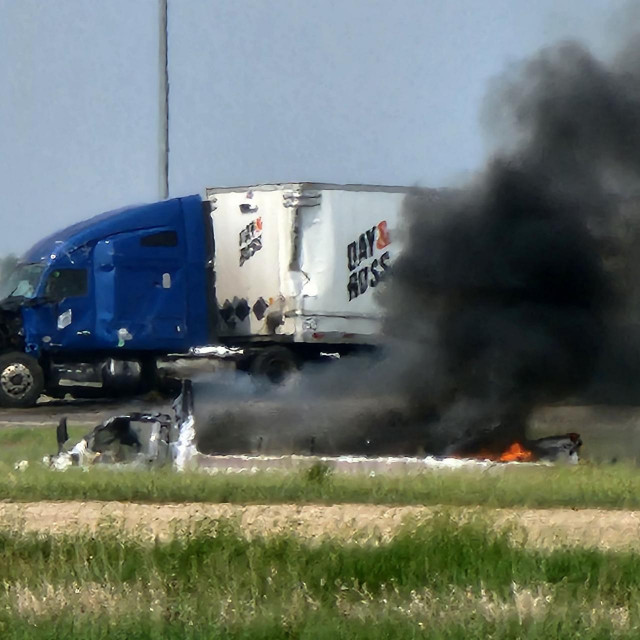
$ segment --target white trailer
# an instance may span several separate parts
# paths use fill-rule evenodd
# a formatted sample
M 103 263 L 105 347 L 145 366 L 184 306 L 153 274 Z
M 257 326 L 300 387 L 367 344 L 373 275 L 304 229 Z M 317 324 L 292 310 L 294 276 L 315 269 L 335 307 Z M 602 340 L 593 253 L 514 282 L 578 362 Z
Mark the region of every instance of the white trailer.
M 398 187 L 309 183 L 290 183 L 231 188 L 207 188 L 206 195 L 211 204 L 215 244 L 216 294 L 220 317 L 218 330 L 220 339 L 228 344 L 257 343 L 287 343 L 293 351 L 313 353 L 313 346 L 324 348 L 377 343 L 380 330 L 381 311 L 376 293 L 399 251 L 398 229 L 404 199 L 409 189 Z

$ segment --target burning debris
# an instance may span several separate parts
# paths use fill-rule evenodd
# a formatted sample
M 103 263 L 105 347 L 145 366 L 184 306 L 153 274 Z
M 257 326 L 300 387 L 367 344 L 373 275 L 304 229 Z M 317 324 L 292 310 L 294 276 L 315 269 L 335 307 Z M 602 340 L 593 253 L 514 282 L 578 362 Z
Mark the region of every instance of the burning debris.
M 472 452 L 461 449 L 443 457 L 424 455 L 420 457 L 390 455 L 388 446 L 365 455 L 354 454 L 354 447 L 332 441 L 333 448 L 322 455 L 314 450 L 314 440 L 291 443 L 285 455 L 255 452 L 247 454 L 208 455 L 198 450 L 197 418 L 192 382 L 187 380 L 183 384 L 181 393 L 173 404 L 173 417 L 159 413 L 133 413 L 111 417 L 98 425 L 70 449 L 64 448 L 68 440 L 67 418 L 61 418 L 56 430 L 58 454 L 44 457 L 44 463 L 50 468 L 63 471 L 73 466 L 87 468 L 95 465 L 136 466 L 142 468 L 170 464 L 178 472 L 190 467 L 215 472 L 248 472 L 263 470 L 299 469 L 320 462 L 336 470 L 350 473 L 408 471 L 425 469 L 476 468 L 515 462 L 542 463 L 577 463 L 579 447 L 583 444 L 579 435 L 574 433 L 513 444 L 502 452 L 478 449 L 478 443 Z M 330 443 L 319 441 L 317 446 L 322 447 Z
M 575 465 L 579 459 L 579 451 L 582 445 L 582 440 L 579 434 L 573 433 L 559 436 L 551 436 L 538 439 L 525 441 L 521 443 L 516 441 L 502 449 L 497 449 L 494 441 L 489 442 L 486 449 L 477 443 L 474 447 L 460 448 L 455 452 L 456 457 L 485 459 L 497 462 L 541 462 L 545 463 L 566 462 Z
M 415 457 L 409 456 L 370 456 L 344 455 L 322 456 L 309 454 L 277 455 L 251 455 L 244 454 L 210 455 L 198 454 L 196 459 L 198 468 L 211 473 L 254 473 L 262 471 L 299 471 L 317 465 L 340 473 L 367 474 L 371 476 L 396 473 L 405 474 L 428 471 L 499 469 L 506 466 L 572 464 L 579 463 L 579 452 L 582 442 L 579 434 L 572 433 L 562 436 L 553 436 L 530 441 L 523 445 L 515 443 L 499 455 L 488 451 L 476 451 L 468 455 L 432 456 Z

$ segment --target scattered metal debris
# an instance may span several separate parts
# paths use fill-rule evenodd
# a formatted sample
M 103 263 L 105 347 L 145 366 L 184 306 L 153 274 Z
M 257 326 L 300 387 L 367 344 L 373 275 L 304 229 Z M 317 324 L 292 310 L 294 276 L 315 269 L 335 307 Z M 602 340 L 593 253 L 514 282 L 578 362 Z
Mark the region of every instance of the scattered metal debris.
M 69 438 L 67 428 L 67 417 L 61 418 L 56 431 L 58 447 L 57 455 L 45 457 L 43 461 L 48 466 L 57 470 L 64 470 L 74 465 L 83 467 L 93 464 L 163 464 L 170 460 L 170 436 L 173 425 L 173 421 L 169 415 L 162 414 L 133 413 L 126 415 L 114 416 L 98 425 L 69 450 L 64 449 Z
M 192 405 L 191 383 L 187 380 L 183 384 L 181 393 L 176 399 L 173 405 L 174 416 L 160 413 L 145 413 L 135 412 L 111 417 L 98 425 L 69 450 L 65 446 L 69 439 L 66 417 L 61 418 L 56 430 L 58 450 L 55 455 L 44 456 L 43 463 L 53 469 L 63 471 L 73 466 L 87 467 L 96 464 L 125 465 L 133 465 L 145 467 L 173 464 L 177 470 L 185 469 L 196 452 L 195 445 L 195 432 Z
M 579 434 L 575 433 L 569 433 L 565 435 L 546 437 L 531 442 L 530 446 L 539 461 L 548 462 L 567 462 L 571 464 L 577 464 L 579 460 L 579 451 L 583 443 Z
M 73 466 L 88 467 L 95 464 L 149 466 L 172 465 L 175 470 L 182 471 L 188 468 L 197 468 L 213 473 L 232 473 L 277 470 L 299 470 L 319 463 L 339 472 L 376 474 L 394 472 L 412 472 L 430 469 L 491 468 L 503 466 L 549 464 L 561 462 L 576 464 L 582 441 L 577 433 L 543 438 L 526 442 L 526 448 L 518 444 L 520 453 L 511 457 L 497 457 L 485 456 L 480 452 L 474 455 L 453 457 L 360 456 L 354 455 L 321 456 L 313 455 L 204 455 L 196 449 L 196 427 L 193 406 L 193 391 L 191 381 L 185 380 L 179 395 L 173 403 L 173 416 L 159 413 L 132 413 L 112 417 L 99 424 L 70 449 L 64 448 L 68 440 L 67 417 L 61 419 L 56 430 L 58 454 L 44 457 L 43 462 L 52 469 L 65 470 Z M 16 469 L 24 470 L 28 464 L 23 461 L 16 464 Z

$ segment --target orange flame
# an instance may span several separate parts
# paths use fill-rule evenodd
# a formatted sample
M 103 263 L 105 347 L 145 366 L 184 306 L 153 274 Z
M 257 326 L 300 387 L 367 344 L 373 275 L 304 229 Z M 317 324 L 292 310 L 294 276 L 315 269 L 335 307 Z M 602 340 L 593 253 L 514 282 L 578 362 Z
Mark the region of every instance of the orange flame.
M 513 442 L 500 456 L 498 461 L 505 462 L 510 462 L 514 461 L 521 462 L 531 461 L 535 458 L 533 452 L 525 448 L 519 442 Z
M 495 450 L 491 451 L 487 449 L 482 449 L 473 453 L 462 453 L 456 457 L 468 457 L 480 460 L 486 460 L 498 462 L 524 462 L 537 461 L 535 453 L 525 447 L 517 441 L 512 444 L 499 455 Z

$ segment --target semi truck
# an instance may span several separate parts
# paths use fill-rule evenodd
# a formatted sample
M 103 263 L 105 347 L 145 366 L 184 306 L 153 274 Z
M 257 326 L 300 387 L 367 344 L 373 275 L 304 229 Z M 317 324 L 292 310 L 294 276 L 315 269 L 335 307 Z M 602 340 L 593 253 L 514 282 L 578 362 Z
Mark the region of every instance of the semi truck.
M 384 280 L 400 248 L 397 230 L 407 189 L 396 187 L 322 184 L 305 182 L 230 188 L 207 188 L 205 193 L 110 211 L 73 225 L 43 239 L 24 254 L 13 272 L 0 285 L 0 406 L 29 407 L 44 393 L 57 398 L 65 394 L 110 396 L 153 387 L 157 381 L 158 363 L 167 357 L 233 353 L 238 368 L 277 381 L 304 362 L 328 352 L 342 354 L 379 342 L 381 312 L 375 291 Z

